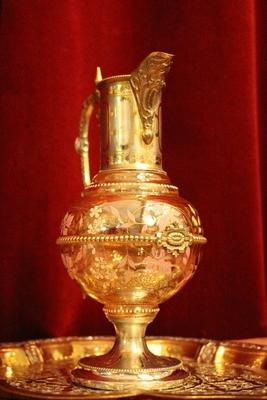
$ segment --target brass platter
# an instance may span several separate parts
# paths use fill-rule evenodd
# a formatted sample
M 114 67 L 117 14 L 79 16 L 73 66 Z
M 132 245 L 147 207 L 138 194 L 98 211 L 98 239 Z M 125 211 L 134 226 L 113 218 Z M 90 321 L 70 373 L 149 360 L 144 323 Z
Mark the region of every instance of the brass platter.
M 192 339 L 165 337 L 148 337 L 148 347 L 155 354 L 179 358 L 188 372 L 174 389 L 142 392 L 134 390 L 130 392 L 93 390 L 77 386 L 71 383 L 69 372 L 77 363 L 80 357 L 87 355 L 99 355 L 105 353 L 113 346 L 114 337 L 68 337 L 64 338 L 31 341 L 16 343 L 0 344 L 0 399 L 7 399 L 77 399 L 81 400 L 117 398 L 132 398 L 148 400 L 157 398 L 186 399 L 267 399 L 267 346 L 258 344 L 239 342 L 224 342 L 202 339 Z

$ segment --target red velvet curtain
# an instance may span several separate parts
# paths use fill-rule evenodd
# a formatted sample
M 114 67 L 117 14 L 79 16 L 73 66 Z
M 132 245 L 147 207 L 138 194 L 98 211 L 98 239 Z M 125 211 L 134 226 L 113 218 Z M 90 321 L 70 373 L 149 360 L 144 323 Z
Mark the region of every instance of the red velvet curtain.
M 96 65 L 101 65 L 105 76 L 131 72 L 149 52 L 159 49 L 176 55 L 164 93 L 163 108 L 163 143 L 166 169 L 173 183 L 179 186 L 181 194 L 192 202 L 199 211 L 209 241 L 200 267 L 193 280 L 176 296 L 161 306 L 161 311 L 149 330 L 149 334 L 232 338 L 265 335 L 267 316 L 265 297 L 266 273 L 264 265 L 264 187 L 267 175 L 264 171 L 264 151 L 266 144 L 266 62 L 267 2 L 259 0 L 101 0 L 3 0 L 1 12 L 1 154 L 0 158 L 1 196 L 0 218 L 1 224 L 0 341 L 79 334 L 112 334 L 113 328 L 105 319 L 100 305 L 89 299 L 83 300 L 79 289 L 64 270 L 56 244 L 61 218 L 82 189 L 79 160 L 72 146 L 77 132 L 82 101 L 93 89 Z M 96 130 L 91 134 L 92 168 L 95 174 L 98 168 L 98 135 Z

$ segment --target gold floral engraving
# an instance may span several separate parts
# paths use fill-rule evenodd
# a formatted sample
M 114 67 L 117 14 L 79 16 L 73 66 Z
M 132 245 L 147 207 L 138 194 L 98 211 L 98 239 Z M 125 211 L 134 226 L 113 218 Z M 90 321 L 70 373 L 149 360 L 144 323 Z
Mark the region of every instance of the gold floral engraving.
M 187 362 L 185 366 L 189 365 L 191 371 L 191 375 L 177 383 L 175 388 L 155 392 L 158 398 L 161 393 L 165 398 L 168 394 L 173 398 L 179 399 L 194 396 L 195 399 L 213 399 L 217 396 L 221 398 L 226 396 L 230 399 L 234 399 L 243 397 L 253 399 L 265 398 L 267 391 L 267 385 L 266 380 L 255 372 L 242 370 L 237 367 L 225 366 L 223 374 L 220 374 L 213 365 L 209 366 L 193 366 Z M 134 391 L 123 392 L 115 391 L 112 392 L 103 390 L 99 394 L 99 390 L 95 390 L 76 386 L 72 384 L 68 378 L 68 370 L 73 367 L 73 363 L 68 365 L 64 364 L 59 368 L 55 365 L 51 364 L 46 366 L 41 370 L 36 368 L 26 369 L 17 372 L 13 378 L 8 380 L 9 391 L 15 390 L 19 392 L 28 394 L 31 399 L 36 393 L 36 397 L 45 399 L 47 395 L 53 395 L 53 397 L 67 400 L 70 398 L 85 399 L 106 397 L 113 398 L 117 398 L 121 395 L 135 395 Z
M 155 133 L 153 130 L 153 121 L 158 113 L 158 111 L 161 101 L 161 90 L 165 83 L 165 78 L 169 70 L 173 56 L 169 54 L 161 52 L 154 52 L 149 55 L 131 75 L 131 79 L 130 80 L 137 102 L 144 129 L 143 139 L 146 144 L 150 144 L 152 141 Z
M 70 276 L 78 281 L 85 291 L 95 295 L 100 291 L 102 296 L 113 296 L 117 287 L 129 290 L 134 287 L 141 287 L 149 292 L 144 298 L 148 298 L 153 291 L 155 298 L 167 298 L 186 280 L 194 273 L 196 267 L 190 246 L 199 243 L 203 243 L 207 240 L 200 234 L 192 234 L 184 217 L 180 210 L 170 205 L 158 202 L 148 201 L 143 206 L 142 201 L 119 201 L 112 203 L 96 205 L 79 214 L 67 213 L 63 221 L 61 231 L 62 235 L 56 242 L 62 246 L 62 257 Z M 72 234 L 80 230 L 80 235 Z
M 185 398 L 206 399 L 222 398 L 235 399 L 245 398 L 250 400 L 267 397 L 267 379 L 266 374 L 267 346 L 244 343 L 222 342 L 204 339 L 196 339 L 155 337 L 148 339 L 148 347 L 154 354 L 181 359 L 185 368 L 190 371 L 190 375 L 177 382 L 174 388 L 166 390 L 162 388 L 155 392 L 150 393 L 150 397 L 161 395 L 165 398 L 169 397 L 179 399 Z M 116 398 L 120 397 L 119 392 L 101 391 L 80 387 L 72 384 L 69 378 L 69 370 L 77 366 L 77 360 L 81 357 L 103 354 L 111 349 L 114 339 L 110 337 L 66 337 L 53 339 L 39 340 L 17 343 L 1 344 L 0 349 L 1 367 L 0 374 L 1 381 L 0 385 L 2 397 L 7 397 L 5 392 L 12 393 L 12 397 L 35 398 L 43 399 L 52 398 L 58 398 L 62 400 L 75 399 Z M 135 390 L 131 391 L 125 391 L 120 394 L 129 397 L 137 394 Z M 119 313 L 120 309 L 109 308 L 107 312 Z M 36 357 L 36 353 L 42 354 L 42 358 Z M 220 355 L 219 363 L 216 355 Z M 159 310 L 147 309 L 152 312 Z M 243 364 L 246 359 L 246 365 Z
M 133 213 L 128 209 L 126 215 L 122 217 L 118 208 L 110 205 L 109 210 L 113 215 L 117 221 L 116 227 L 127 231 L 126 233 L 114 234 L 103 234 L 96 229 L 101 224 L 108 225 L 111 221 L 107 221 L 105 216 L 106 207 L 102 207 L 96 206 L 88 210 L 90 222 L 87 226 L 88 233 L 83 235 L 65 235 L 66 231 L 64 226 L 62 232 L 64 234 L 57 241 L 58 244 L 64 244 L 69 243 L 76 244 L 98 242 L 115 242 L 119 243 L 130 242 L 154 243 L 162 247 L 174 256 L 184 253 L 188 247 L 195 243 L 200 244 L 206 243 L 206 238 L 200 234 L 192 234 L 189 230 L 183 219 L 172 219 L 173 211 L 172 207 L 163 206 L 160 211 L 161 214 L 157 215 L 157 211 L 155 207 L 151 212 L 144 210 L 142 219 L 136 218 L 137 210 Z M 141 228 L 137 234 L 131 234 L 130 228 L 134 228 L 139 225 Z M 72 218 L 69 214 L 65 216 L 65 224 L 68 225 Z M 144 252 L 144 248 L 138 252 Z
M 99 357 L 89 357 L 79 361 L 79 367 L 69 373 L 73 383 L 100 389 L 170 389 L 179 386 L 184 388 L 186 383 L 192 384 L 189 373 L 178 359 L 165 356 L 157 356 L 149 351 L 144 340 L 146 326 L 155 318 L 158 305 L 177 293 L 194 274 L 200 259 L 200 245 L 206 242 L 197 212 L 178 194 L 178 190 L 171 185 L 167 175 L 162 169 L 161 158 L 161 91 L 173 57 L 169 54 L 156 52 L 149 55 L 131 75 L 122 75 L 104 79 L 98 74 L 95 93 L 88 98 L 83 107 L 79 136 L 76 146 L 81 158 L 82 172 L 85 189 L 80 200 L 63 219 L 60 236 L 57 243 L 61 245 L 61 255 L 70 277 L 76 280 L 84 293 L 105 305 L 107 319 L 115 325 L 117 337 L 111 352 Z M 96 101 L 99 101 L 99 111 L 101 139 L 101 170 L 94 178 L 90 187 L 88 149 L 88 133 L 90 120 Z
M 109 95 L 118 96 L 122 97 L 123 98 L 127 98 L 131 96 L 132 94 L 131 90 L 128 86 L 128 85 L 123 84 L 123 82 L 122 81 L 121 85 L 112 85 L 110 86 L 108 91 Z

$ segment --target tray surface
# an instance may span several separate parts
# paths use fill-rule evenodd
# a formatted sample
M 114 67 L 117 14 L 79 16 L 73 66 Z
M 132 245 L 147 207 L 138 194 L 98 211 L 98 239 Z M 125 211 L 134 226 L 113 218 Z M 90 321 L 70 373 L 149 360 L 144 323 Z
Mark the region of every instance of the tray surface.
M 185 367 L 191 373 L 188 377 L 180 381 L 176 388 L 163 391 L 143 392 L 116 392 L 93 390 L 76 386 L 71 383 L 68 372 L 77 364 L 79 358 L 88 355 L 99 355 L 108 351 L 112 346 L 114 338 L 110 337 L 70 337 L 64 338 L 30 341 L 18 343 L 0 344 L 0 398 L 49 399 L 81 399 L 121 398 L 138 396 L 144 399 L 160 398 L 193 399 L 229 399 L 267 399 L 267 346 L 240 342 L 221 342 L 203 339 L 193 339 L 162 337 L 154 337 L 148 338 L 148 346 L 154 354 L 176 357 L 182 360 Z

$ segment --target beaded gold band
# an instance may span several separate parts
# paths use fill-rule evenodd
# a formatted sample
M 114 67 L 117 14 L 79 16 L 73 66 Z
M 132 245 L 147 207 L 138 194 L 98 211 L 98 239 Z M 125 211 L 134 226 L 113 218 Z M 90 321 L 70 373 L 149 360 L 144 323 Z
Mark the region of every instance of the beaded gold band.
M 62 236 L 57 239 L 57 244 L 61 245 L 62 244 L 76 244 L 95 242 L 108 242 L 112 241 L 119 242 L 126 242 L 130 241 L 137 242 L 154 242 L 158 239 L 154 236 L 144 235 L 106 235 L 102 234 L 103 235 L 86 235 L 78 236 L 80 235 L 66 236 Z
M 138 375 L 140 374 L 157 373 L 164 372 L 173 371 L 174 367 L 173 365 L 170 366 L 150 368 L 133 368 L 129 369 L 121 368 L 101 367 L 90 364 L 90 360 L 89 358 L 87 363 L 82 360 L 80 361 L 78 365 L 84 369 L 90 371 L 98 372 L 100 374 L 112 374 L 116 376 L 116 375 L 129 374 L 134 374 Z M 181 361 L 177 359 L 177 366 L 179 365 L 181 368 Z
M 100 235 L 94 236 L 90 235 L 84 236 L 72 235 L 74 236 L 61 236 L 57 239 L 56 243 L 59 245 L 72 244 L 84 244 L 92 242 L 108 242 L 112 241 L 119 242 L 130 242 L 128 241 L 137 242 L 159 242 L 159 238 L 157 236 L 141 235 Z M 208 240 L 203 236 L 201 235 L 189 234 L 192 240 L 191 244 L 194 243 L 205 244 Z
M 150 189 L 161 189 L 159 190 L 165 189 L 167 190 L 178 191 L 178 189 L 176 186 L 169 184 L 158 183 L 148 182 L 107 182 L 105 183 L 91 183 L 90 185 L 86 186 L 86 189 L 104 188 L 107 189 L 118 188 L 123 190 L 124 186 L 125 187 L 129 188 L 130 187 L 142 186 L 147 187 L 148 191 Z
M 106 314 L 119 316 L 119 315 L 123 314 L 127 314 L 127 315 L 131 314 L 138 315 L 149 314 L 153 314 L 158 313 L 159 309 L 158 307 L 154 308 L 153 308 L 148 305 L 136 306 L 132 306 L 126 305 L 128 306 L 118 306 L 106 308 L 105 306 L 104 311 Z
M 154 235 L 109 235 L 105 234 L 95 235 L 82 235 L 64 236 L 60 236 L 57 240 L 57 245 L 78 244 L 84 244 L 98 242 L 110 242 L 125 243 L 129 242 L 146 244 L 147 243 L 154 243 L 167 249 L 167 251 L 171 253 L 176 256 L 180 253 L 184 253 L 187 247 L 193 244 L 204 244 L 208 241 L 204 236 L 190 233 L 182 229 L 169 229 L 163 232 L 159 232 Z

